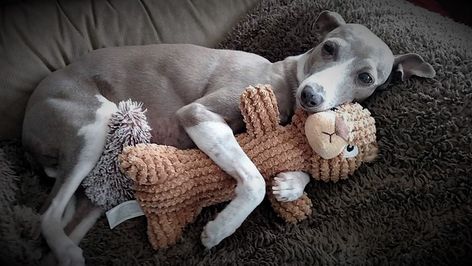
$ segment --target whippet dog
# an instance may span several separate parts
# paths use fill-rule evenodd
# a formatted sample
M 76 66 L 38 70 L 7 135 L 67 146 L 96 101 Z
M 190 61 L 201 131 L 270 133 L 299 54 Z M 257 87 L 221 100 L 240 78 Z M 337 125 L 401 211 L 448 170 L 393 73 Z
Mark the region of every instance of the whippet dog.
M 287 123 L 297 105 L 309 112 L 324 111 L 346 102 L 364 100 L 389 79 L 392 72 L 398 71 L 403 79 L 413 75 L 432 78 L 435 74 L 434 69 L 417 54 L 394 55 L 386 44 L 363 25 L 347 24 L 338 13 L 323 11 L 313 25 L 313 30 L 321 36 L 321 43 L 305 53 L 273 63 L 257 55 L 239 51 L 210 49 L 186 44 L 167 44 L 99 49 L 45 78 L 34 91 L 28 103 L 24 120 L 22 140 L 25 148 L 43 168 L 46 175 L 57 178 L 51 202 L 41 217 L 41 231 L 60 265 L 83 265 L 85 261 L 78 243 L 102 212 L 96 207 L 81 219 L 68 236 L 63 229 L 71 216 L 66 210 L 68 205 L 74 205 L 74 195 L 84 178 L 95 165 L 103 151 L 109 118 L 117 109 L 117 102 L 130 99 L 144 103 L 152 132 L 152 142 L 184 148 L 197 146 L 226 172 L 237 180 L 236 196 L 203 230 L 201 241 L 205 247 L 211 248 L 233 233 L 264 198 L 266 185 L 258 170 L 235 140 L 234 134 L 243 130 L 243 120 L 238 108 L 240 94 L 247 85 L 268 84 L 273 86 L 280 110 L 282 123 Z M 290 201 L 299 197 L 309 179 L 307 174 L 300 172 L 287 172 L 279 175 L 274 189 L 279 200 Z

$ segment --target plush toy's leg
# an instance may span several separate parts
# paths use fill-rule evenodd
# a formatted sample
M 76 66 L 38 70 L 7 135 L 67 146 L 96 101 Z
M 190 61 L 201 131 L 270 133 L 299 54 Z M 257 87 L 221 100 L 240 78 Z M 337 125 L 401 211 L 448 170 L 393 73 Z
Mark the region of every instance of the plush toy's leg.
M 167 247 L 176 243 L 182 234 L 183 230 L 183 225 L 178 222 L 177 215 L 178 214 L 172 213 L 161 215 L 148 215 L 147 218 L 148 230 L 148 234 L 149 240 L 154 249 L 163 248 Z
M 275 212 L 283 219 L 287 222 L 296 223 L 305 219 L 309 217 L 312 213 L 312 202 L 305 192 L 303 195 L 297 199 L 293 201 L 286 201 L 284 202 L 277 200 L 276 196 L 271 188 L 276 185 L 275 180 L 272 181 L 267 190 L 267 196 L 270 201 Z
M 152 246 L 154 249 L 163 248 L 173 245 L 179 240 L 182 235 L 186 225 L 195 219 L 196 216 L 200 213 L 201 209 L 190 208 L 173 212 L 169 212 L 164 214 L 151 214 L 146 215 L 147 219 L 148 229 L 148 236 Z
M 306 219 L 312 214 L 312 203 L 310 199 L 305 193 L 298 199 L 294 201 L 286 202 L 281 202 L 276 199 L 272 193 L 269 193 L 268 196 L 274 210 L 279 216 L 287 222 L 296 223 Z

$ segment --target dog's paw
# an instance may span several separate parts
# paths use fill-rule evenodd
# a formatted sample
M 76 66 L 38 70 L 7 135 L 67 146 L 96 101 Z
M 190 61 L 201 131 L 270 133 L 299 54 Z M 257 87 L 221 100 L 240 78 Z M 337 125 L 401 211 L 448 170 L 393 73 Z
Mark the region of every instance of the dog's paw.
M 223 239 L 234 233 L 234 230 L 230 230 L 229 227 L 216 221 L 211 221 L 206 224 L 206 225 L 201 235 L 201 241 L 204 246 L 208 249 L 210 249 L 215 246 L 219 244 Z
M 278 201 L 285 202 L 293 201 L 301 197 L 303 193 L 305 186 L 306 185 L 302 179 L 289 173 L 279 173 L 274 179 L 273 188 L 272 186 L 273 193 Z
M 85 266 L 85 260 L 83 256 L 83 252 L 82 249 L 77 246 L 73 245 L 70 245 L 63 250 L 57 254 L 58 265 L 61 266 Z

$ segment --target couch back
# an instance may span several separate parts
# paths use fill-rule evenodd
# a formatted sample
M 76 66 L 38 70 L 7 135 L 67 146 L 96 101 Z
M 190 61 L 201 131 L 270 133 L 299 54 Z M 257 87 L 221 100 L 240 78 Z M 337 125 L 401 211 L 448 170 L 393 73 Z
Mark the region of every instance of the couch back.
M 73 0 L 45 1 L 11 1 L 0 6 L 0 140 L 21 137 L 21 127 L 26 103 L 33 90 L 42 79 L 50 73 L 65 66 L 92 50 L 105 47 L 162 43 L 190 43 L 210 47 L 215 46 L 246 11 L 259 0 L 154 0 L 94 0 L 75 1 Z

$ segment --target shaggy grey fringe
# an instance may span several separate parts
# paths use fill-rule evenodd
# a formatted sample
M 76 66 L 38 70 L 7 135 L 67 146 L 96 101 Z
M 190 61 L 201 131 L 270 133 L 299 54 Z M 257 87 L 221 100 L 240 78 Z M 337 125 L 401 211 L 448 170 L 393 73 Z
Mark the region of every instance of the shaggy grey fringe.
M 149 143 L 151 138 L 150 130 L 142 103 L 135 102 L 131 100 L 127 100 L 119 103 L 117 112 L 112 115 L 109 125 L 109 129 L 104 150 L 99 160 L 94 168 L 81 184 L 85 189 L 86 196 L 96 205 L 106 210 L 110 209 L 123 202 L 134 198 L 132 188 L 132 181 L 120 172 L 118 157 L 124 147 L 141 143 Z

